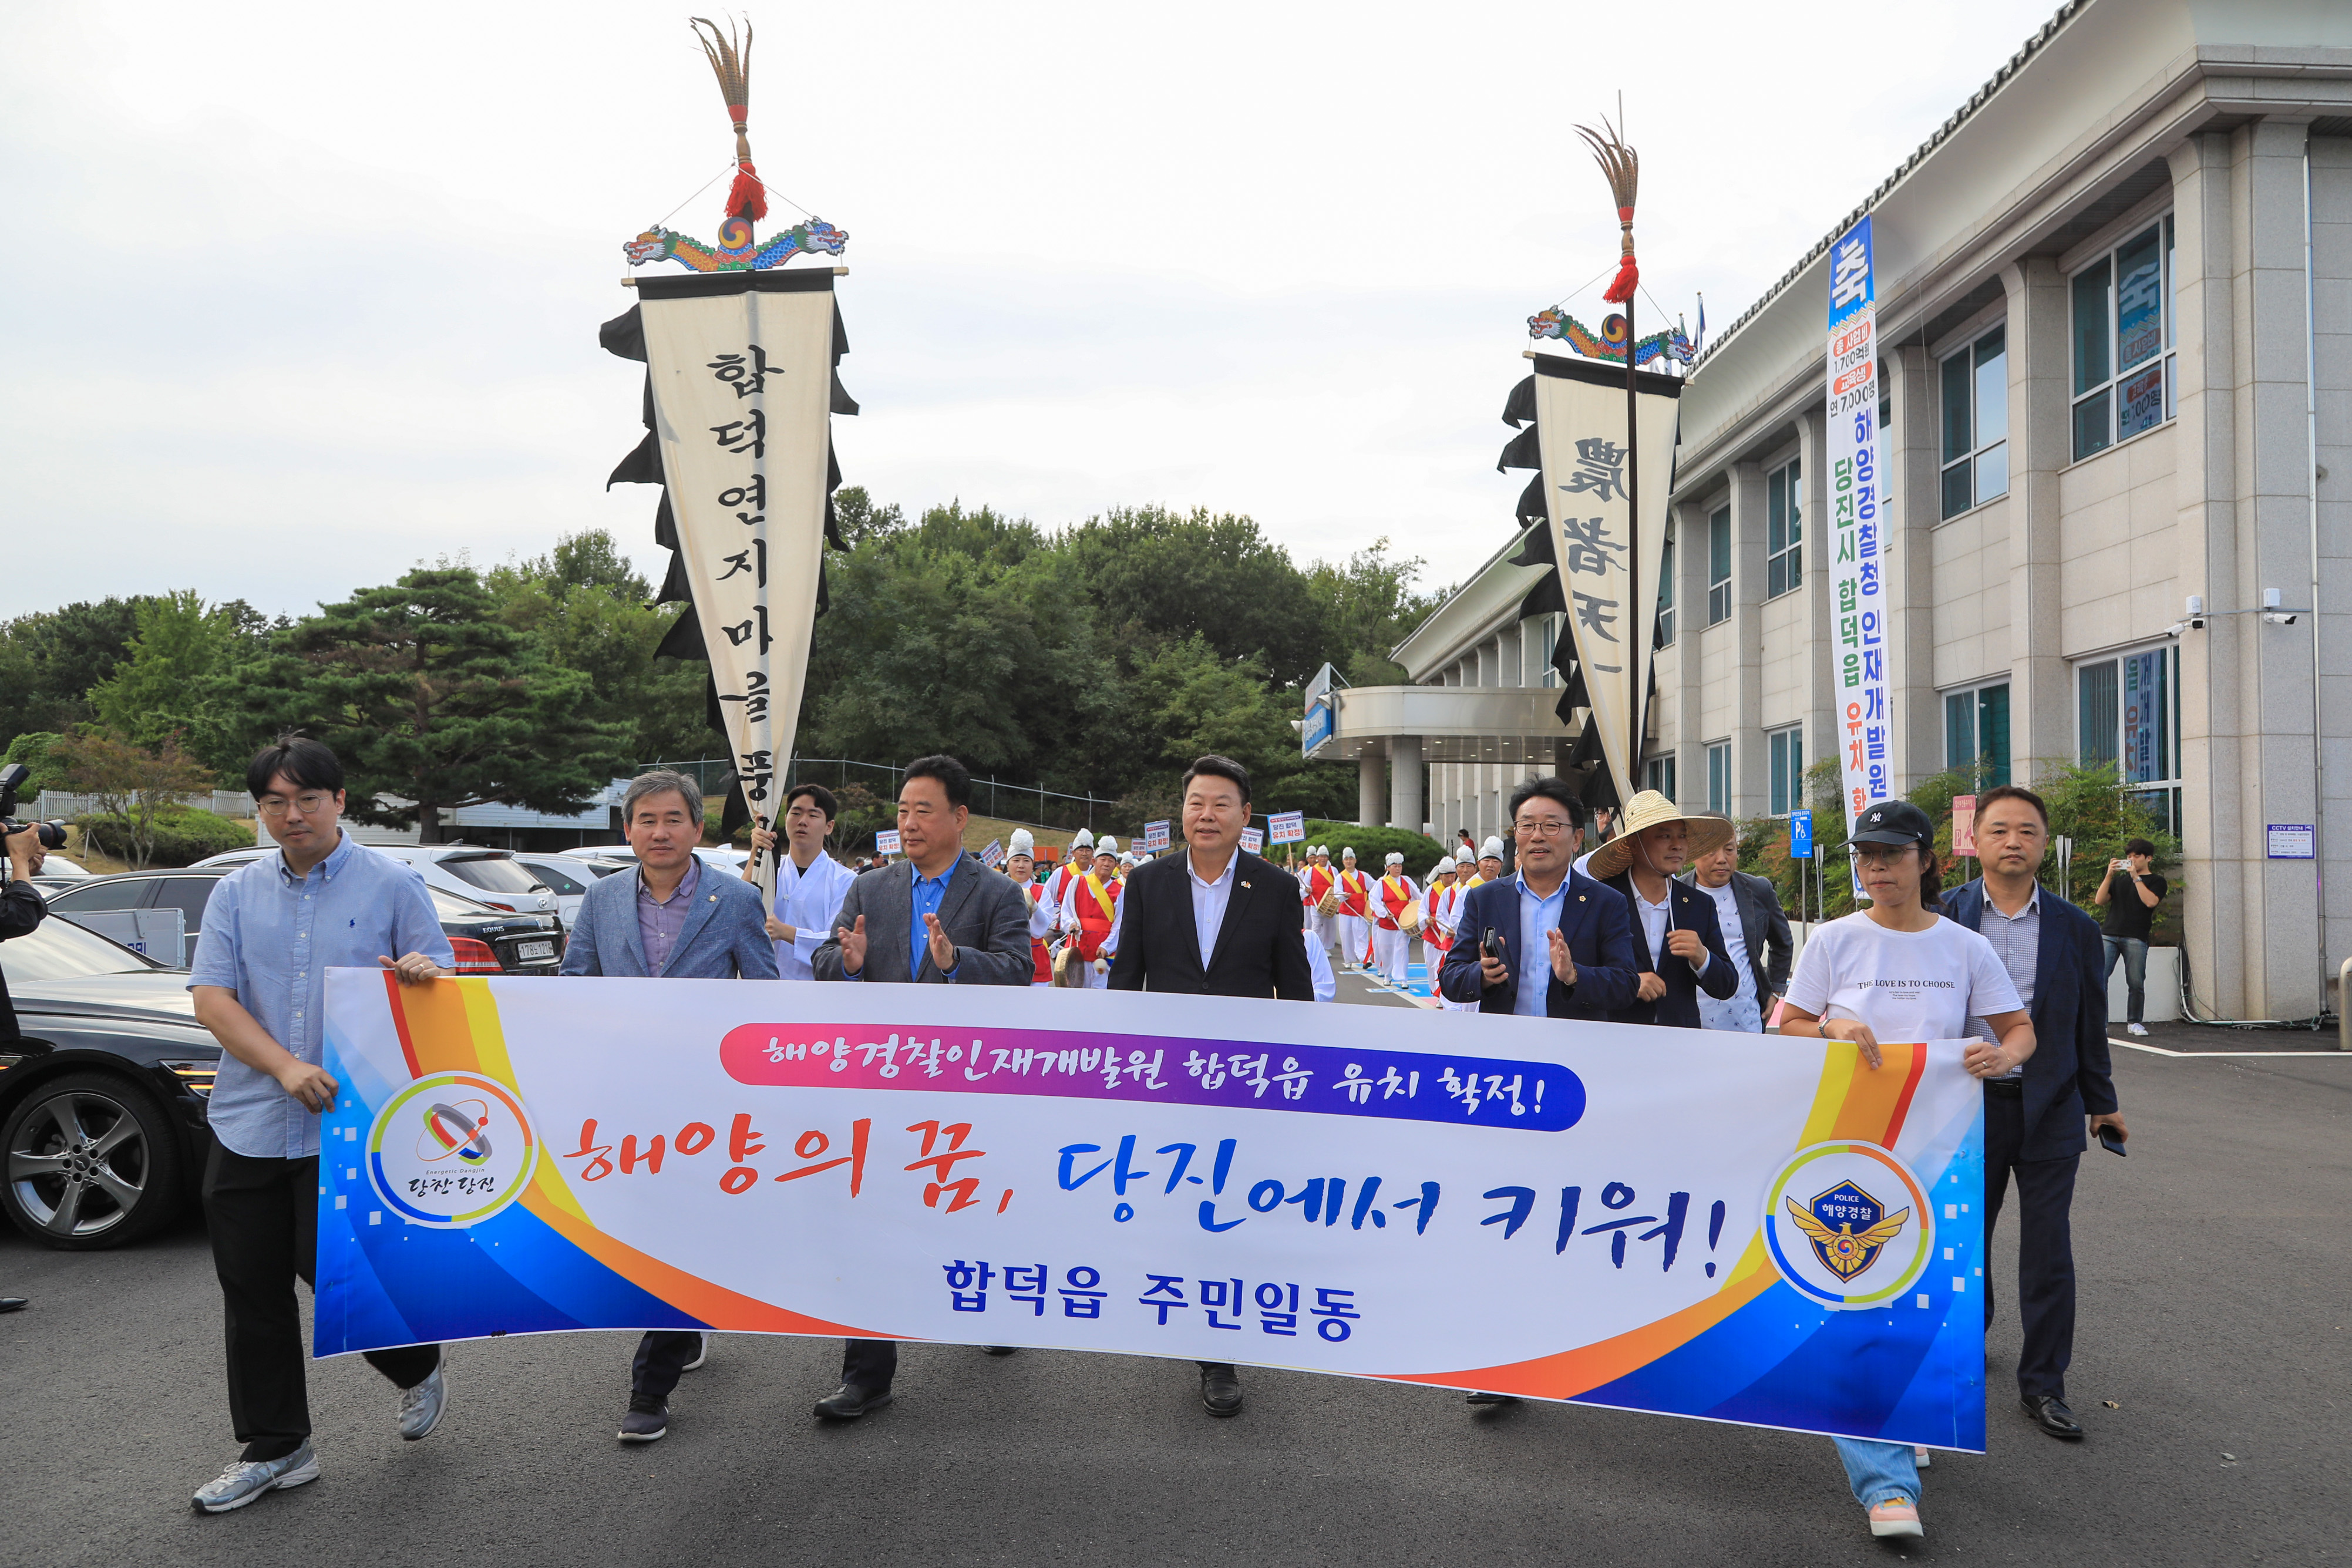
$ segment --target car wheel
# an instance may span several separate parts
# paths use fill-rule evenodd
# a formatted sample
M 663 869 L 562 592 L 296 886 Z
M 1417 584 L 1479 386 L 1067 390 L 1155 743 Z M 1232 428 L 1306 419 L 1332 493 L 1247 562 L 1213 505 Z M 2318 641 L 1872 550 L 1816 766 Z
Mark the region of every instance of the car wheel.
M 0 1140 L 5 1161 L 5 1185 L 0 1188 L 0 1203 L 17 1227 L 45 1245 L 59 1249 L 93 1250 L 123 1245 L 153 1231 L 175 1212 L 182 1197 L 183 1151 L 163 1109 L 144 1089 L 112 1073 L 72 1073 L 37 1086 L 8 1118 Z

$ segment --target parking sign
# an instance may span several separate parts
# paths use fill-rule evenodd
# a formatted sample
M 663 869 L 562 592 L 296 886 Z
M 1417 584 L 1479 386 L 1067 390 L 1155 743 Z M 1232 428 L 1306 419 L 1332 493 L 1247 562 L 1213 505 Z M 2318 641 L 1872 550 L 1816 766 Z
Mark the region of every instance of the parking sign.
M 1813 853 L 1813 831 L 1812 814 L 1809 809 L 1791 812 L 1790 818 L 1790 855 L 1792 859 L 1810 858 Z

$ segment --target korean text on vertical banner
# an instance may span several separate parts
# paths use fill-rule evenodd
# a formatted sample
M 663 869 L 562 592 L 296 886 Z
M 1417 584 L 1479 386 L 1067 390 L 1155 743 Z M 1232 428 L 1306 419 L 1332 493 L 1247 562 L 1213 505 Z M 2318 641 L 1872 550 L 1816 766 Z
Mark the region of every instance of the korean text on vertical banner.
M 1877 412 L 1881 395 L 1876 348 L 1871 219 L 1866 216 L 1832 247 L 1829 273 L 1827 489 L 1832 536 L 1832 647 L 1833 687 L 1844 808 L 1849 829 L 1862 808 L 1892 794 L 1887 671 L 1888 618 L 1883 572 L 1885 547 Z

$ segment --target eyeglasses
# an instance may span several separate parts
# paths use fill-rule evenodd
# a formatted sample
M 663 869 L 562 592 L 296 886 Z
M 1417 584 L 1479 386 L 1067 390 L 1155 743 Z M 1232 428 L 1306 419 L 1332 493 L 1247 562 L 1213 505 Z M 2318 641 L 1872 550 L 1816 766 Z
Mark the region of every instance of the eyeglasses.
M 319 814 L 331 803 L 332 795 L 323 793 L 313 792 L 301 795 L 290 801 L 279 796 L 264 797 L 257 803 L 262 816 L 274 819 L 285 816 L 289 808 L 296 814 L 306 817 Z
M 1524 819 L 1514 823 L 1515 833 L 1520 837 L 1557 837 L 1570 830 L 1572 825 L 1565 819 Z

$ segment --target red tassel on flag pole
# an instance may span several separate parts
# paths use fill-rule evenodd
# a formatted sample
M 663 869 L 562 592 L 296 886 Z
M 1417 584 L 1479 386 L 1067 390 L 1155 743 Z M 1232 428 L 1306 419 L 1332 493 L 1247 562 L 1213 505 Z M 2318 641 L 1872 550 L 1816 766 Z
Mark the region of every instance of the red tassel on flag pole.
M 765 218 L 768 211 L 762 183 L 758 179 L 748 142 L 749 55 L 754 33 L 747 20 L 739 41 L 730 28 L 724 36 L 710 20 L 697 17 L 691 22 L 720 87 L 736 137 L 737 171 L 727 198 L 726 216 L 756 221 Z

